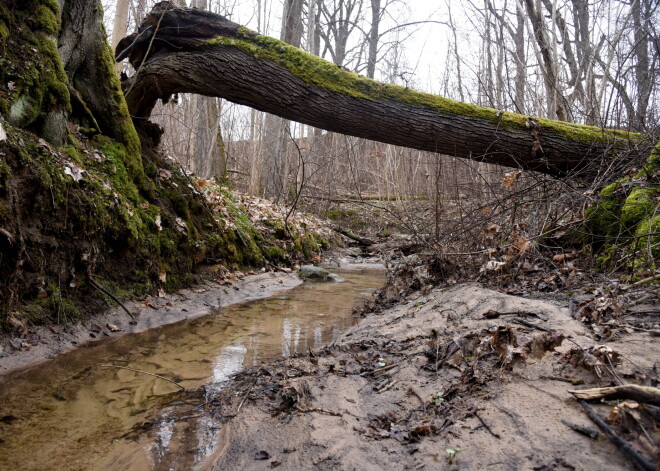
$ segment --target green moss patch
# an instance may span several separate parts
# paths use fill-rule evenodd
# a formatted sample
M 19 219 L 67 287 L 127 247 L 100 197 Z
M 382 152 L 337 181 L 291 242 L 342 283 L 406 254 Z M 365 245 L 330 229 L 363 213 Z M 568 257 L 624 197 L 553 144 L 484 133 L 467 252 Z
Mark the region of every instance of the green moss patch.
M 592 235 L 589 242 L 593 244 L 595 249 L 603 252 L 598 260 L 601 267 L 610 267 L 623 263 L 625 267 L 636 269 L 656 266 L 660 250 L 658 234 L 658 224 L 660 212 L 660 186 L 656 177 L 658 161 L 660 155 L 659 144 L 654 147 L 648 158 L 642 171 L 634 178 L 626 177 L 605 187 L 600 193 L 600 200 L 590 207 L 586 214 L 588 230 Z
M 10 123 L 18 127 L 33 129 L 40 132 L 43 127 L 46 131 L 46 137 L 58 140 L 62 139 L 61 132 L 53 134 L 51 113 L 63 115 L 71 111 L 69 91 L 66 86 L 66 77 L 57 50 L 55 39 L 60 27 L 57 2 L 33 1 L 19 2 L 19 6 L 11 12 L 0 10 L 0 36 L 6 36 L 8 42 L 0 51 L 0 82 L 13 84 L 10 91 L 0 93 L 0 110 Z

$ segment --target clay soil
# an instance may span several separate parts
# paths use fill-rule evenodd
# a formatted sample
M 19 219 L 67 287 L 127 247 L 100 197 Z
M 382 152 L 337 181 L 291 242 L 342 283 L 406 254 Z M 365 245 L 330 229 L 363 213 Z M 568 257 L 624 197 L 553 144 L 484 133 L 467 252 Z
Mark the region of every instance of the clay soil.
M 594 470 L 636 469 L 630 458 L 590 420 L 570 391 L 626 383 L 657 385 L 657 366 L 660 356 L 653 333 L 622 328 L 597 341 L 604 332 L 578 321 L 568 301 L 517 298 L 472 283 L 414 293 L 397 306 L 367 314 L 363 321 L 326 348 L 296 358 L 284 359 L 241 373 L 214 403 L 211 412 L 225 421 L 222 448 L 207 467 L 214 470 L 251 469 L 381 470 L 385 469 Z M 590 404 L 601 417 L 610 416 L 610 425 L 654 466 L 658 467 L 658 407 L 627 401 Z

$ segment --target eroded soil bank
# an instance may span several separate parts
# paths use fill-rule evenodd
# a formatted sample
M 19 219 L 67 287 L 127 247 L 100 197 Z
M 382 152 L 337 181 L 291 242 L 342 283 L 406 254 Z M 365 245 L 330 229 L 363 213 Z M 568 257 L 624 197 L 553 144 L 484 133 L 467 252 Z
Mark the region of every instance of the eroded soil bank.
M 592 423 L 569 390 L 625 383 L 657 385 L 657 365 L 660 360 L 657 341 L 650 332 L 628 329 L 600 340 L 594 330 L 576 319 L 568 302 L 520 298 L 487 289 L 477 284 L 464 284 L 411 295 L 403 304 L 373 314 L 324 349 L 239 374 L 232 385 L 214 401 L 213 413 L 225 418 L 222 447 L 210 470 L 258 469 L 381 470 L 385 469 L 600 470 L 636 469 L 629 459 Z M 657 466 L 659 437 L 657 407 L 621 400 L 617 410 L 606 404 L 591 404 L 601 416 L 610 415 L 612 427 L 622 433 L 633 447 Z

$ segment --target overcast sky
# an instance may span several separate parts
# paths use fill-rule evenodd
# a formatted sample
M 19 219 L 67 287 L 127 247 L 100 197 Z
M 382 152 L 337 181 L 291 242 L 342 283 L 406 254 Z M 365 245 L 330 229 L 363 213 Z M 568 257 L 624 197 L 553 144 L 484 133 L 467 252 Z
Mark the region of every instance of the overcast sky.
M 400 36 L 404 40 L 405 60 L 407 68 L 415 72 L 414 83 L 415 87 L 427 91 L 437 91 L 438 83 L 444 72 L 448 42 L 446 38 L 448 31 L 448 27 L 435 23 L 430 23 L 411 26 L 404 30 Z M 447 21 L 447 7 L 444 0 L 407 0 L 407 8 L 396 14 L 394 20 L 385 18 L 381 27 L 381 32 L 393 26 L 395 19 L 398 24 L 430 20 L 443 22 Z M 232 21 L 242 24 L 252 29 L 257 29 L 257 16 L 253 7 L 256 1 L 244 1 L 238 1 L 235 7 L 229 9 Z M 276 1 L 273 6 L 273 13 L 268 19 L 269 35 L 278 37 L 281 21 L 281 4 Z M 452 7 L 455 23 L 465 24 L 464 13 L 459 3 L 454 1 Z M 362 14 L 369 18 L 370 12 L 368 6 L 369 2 L 365 2 L 365 10 Z M 414 32 L 413 36 L 407 37 L 410 32 Z M 468 48 L 466 44 L 465 49 L 466 54 Z

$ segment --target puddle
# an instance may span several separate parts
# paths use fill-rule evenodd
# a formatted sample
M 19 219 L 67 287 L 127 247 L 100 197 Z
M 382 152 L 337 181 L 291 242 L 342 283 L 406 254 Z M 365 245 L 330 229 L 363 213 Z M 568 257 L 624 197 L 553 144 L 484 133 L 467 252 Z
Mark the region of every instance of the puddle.
M 210 417 L 195 413 L 195 408 L 238 371 L 278 357 L 307 352 L 331 341 L 357 321 L 350 311 L 384 282 L 384 272 L 377 270 L 337 270 L 346 282 L 325 284 L 305 283 L 281 296 L 222 308 L 212 315 L 159 328 L 78 349 L 32 369 L 0 378 L 0 470 L 89 470 L 200 469 L 215 450 L 220 436 L 219 424 Z M 195 397 L 182 400 L 176 384 L 125 368 L 141 370 L 175 380 L 188 389 L 203 387 Z M 138 435 L 129 431 L 153 416 L 158 417 L 154 433 Z M 186 421 L 174 420 L 173 416 L 181 417 L 181 411 L 187 412 Z

